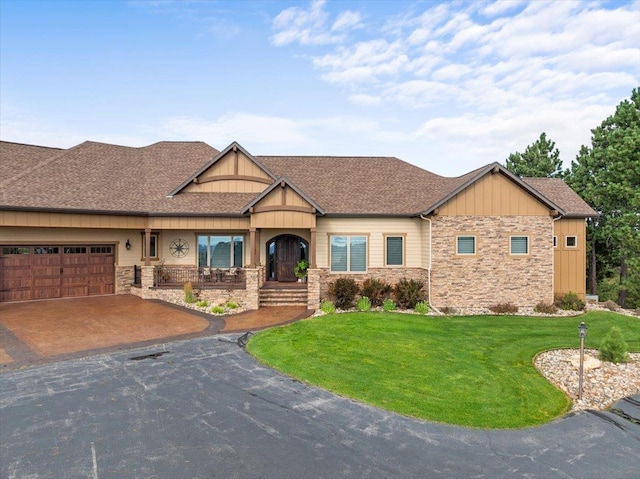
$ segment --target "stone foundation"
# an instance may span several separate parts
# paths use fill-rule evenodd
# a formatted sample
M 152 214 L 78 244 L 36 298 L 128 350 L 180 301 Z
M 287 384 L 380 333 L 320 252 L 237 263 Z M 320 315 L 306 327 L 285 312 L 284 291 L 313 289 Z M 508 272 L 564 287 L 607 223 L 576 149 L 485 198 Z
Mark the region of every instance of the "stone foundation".
M 134 280 L 134 266 L 116 266 L 115 287 L 115 294 L 129 294 Z

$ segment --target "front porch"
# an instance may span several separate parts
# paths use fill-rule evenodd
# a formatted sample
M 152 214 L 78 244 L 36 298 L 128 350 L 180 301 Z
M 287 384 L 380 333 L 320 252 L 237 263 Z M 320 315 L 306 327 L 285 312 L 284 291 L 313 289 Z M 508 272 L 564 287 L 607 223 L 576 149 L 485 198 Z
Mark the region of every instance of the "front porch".
M 245 309 L 256 310 L 262 307 L 287 306 L 305 307 L 310 310 L 318 309 L 320 300 L 320 271 L 315 269 L 309 269 L 306 282 L 267 281 L 265 267 L 249 268 L 238 268 L 231 270 L 216 270 L 212 268 L 206 268 L 171 266 L 136 266 L 133 283 L 129 293 L 147 299 L 156 299 L 179 304 L 185 300 L 184 284 L 190 282 L 197 299 L 214 305 L 230 301 L 240 303 Z

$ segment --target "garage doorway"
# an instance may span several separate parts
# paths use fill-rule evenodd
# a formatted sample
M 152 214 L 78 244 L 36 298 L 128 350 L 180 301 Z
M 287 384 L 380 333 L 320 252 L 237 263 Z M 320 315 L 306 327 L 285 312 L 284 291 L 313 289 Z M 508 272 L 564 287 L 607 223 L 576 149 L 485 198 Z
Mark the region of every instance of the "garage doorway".
M 115 293 L 115 245 L 10 245 L 0 247 L 0 301 L 16 301 L 111 294 Z

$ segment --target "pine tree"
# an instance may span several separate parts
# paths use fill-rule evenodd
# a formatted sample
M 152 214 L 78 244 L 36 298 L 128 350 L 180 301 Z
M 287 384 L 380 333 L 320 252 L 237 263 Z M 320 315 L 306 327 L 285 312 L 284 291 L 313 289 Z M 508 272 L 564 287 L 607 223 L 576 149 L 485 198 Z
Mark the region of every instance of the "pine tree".
M 532 144 L 527 146 L 524 153 L 517 152 L 510 154 L 506 161 L 505 166 L 511 172 L 521 177 L 551 177 L 562 178 L 564 174 L 559 150 L 555 146 L 555 142 L 547 138 L 546 133 L 542 132 L 539 139 Z

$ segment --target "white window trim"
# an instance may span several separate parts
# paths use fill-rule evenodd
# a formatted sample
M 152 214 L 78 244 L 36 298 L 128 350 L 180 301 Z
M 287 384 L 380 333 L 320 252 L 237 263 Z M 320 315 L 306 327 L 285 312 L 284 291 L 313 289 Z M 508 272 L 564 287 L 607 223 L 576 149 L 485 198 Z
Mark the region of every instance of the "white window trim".
M 512 256 L 521 257 L 530 255 L 531 246 L 530 241 L 530 236 L 528 235 L 510 235 L 509 240 L 509 254 Z M 512 250 L 512 239 L 515 238 L 527 238 L 527 252 L 525 253 L 513 253 Z
M 570 249 L 576 249 L 578 246 L 578 240 L 577 235 L 568 235 L 570 236 L 565 236 L 565 248 Z M 568 239 L 571 238 L 575 238 L 575 245 L 573 246 L 569 246 L 568 243 Z
M 478 246 L 477 241 L 477 236 L 472 234 L 462 234 L 460 235 L 456 235 L 456 239 L 455 250 L 457 256 L 464 256 L 466 257 L 473 256 L 477 255 Z M 473 238 L 474 240 L 474 249 L 473 253 L 461 253 L 459 250 L 459 238 Z
M 196 234 L 196 264 L 199 265 L 199 240 L 202 236 L 207 238 L 207 264 L 205 267 L 220 269 L 210 265 L 211 260 L 210 256 L 210 237 L 230 237 L 230 264 L 229 268 L 240 268 L 244 266 L 246 250 L 246 237 L 244 234 L 220 233 L 213 233 L 209 234 L 203 233 L 205 234 Z M 242 238 L 242 264 L 239 266 L 234 266 L 235 254 L 235 238 L 240 237 Z

